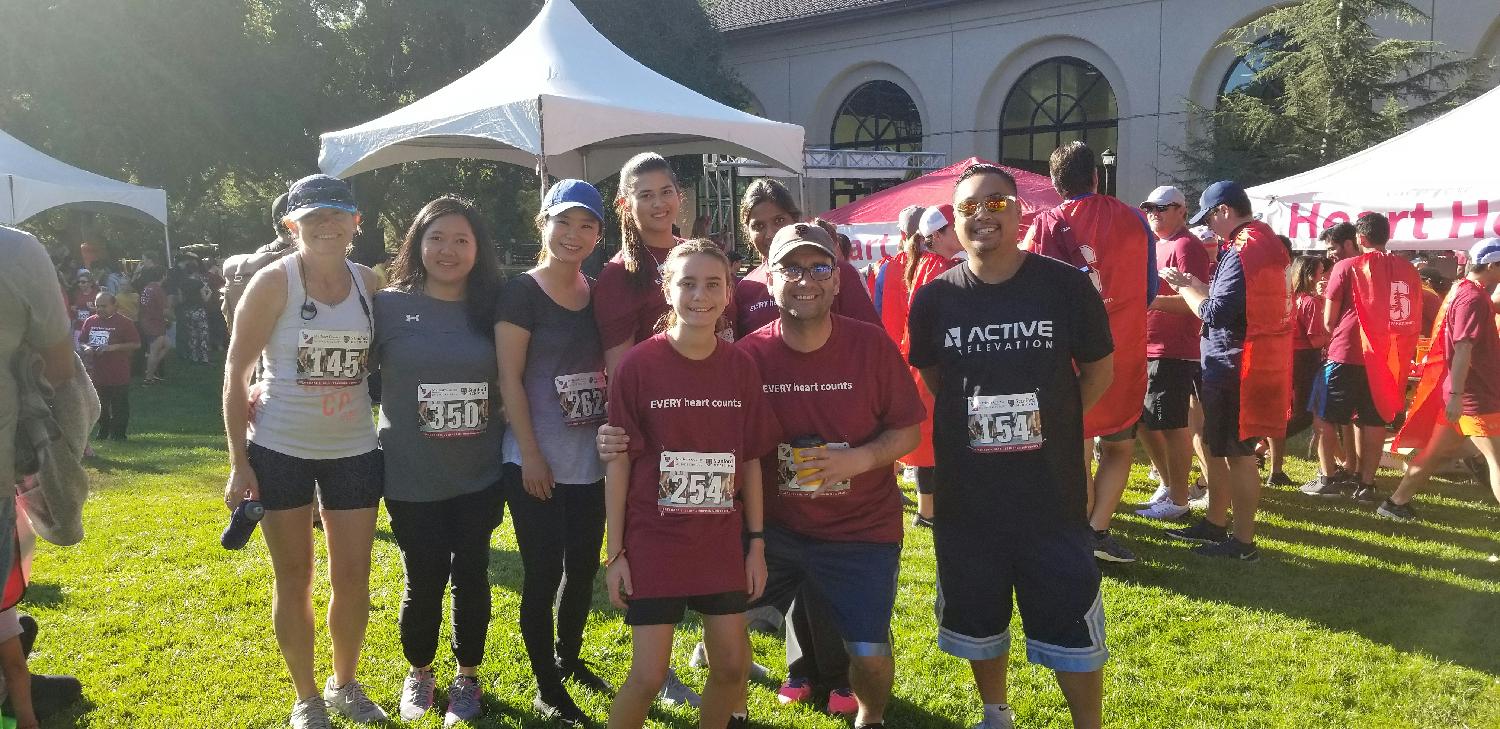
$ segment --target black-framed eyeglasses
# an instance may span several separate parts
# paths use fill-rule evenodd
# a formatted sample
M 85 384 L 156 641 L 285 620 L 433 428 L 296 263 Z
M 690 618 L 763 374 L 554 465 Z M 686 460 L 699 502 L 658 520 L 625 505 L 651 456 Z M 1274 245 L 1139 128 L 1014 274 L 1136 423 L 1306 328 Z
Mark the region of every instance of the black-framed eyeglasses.
M 800 281 L 805 275 L 815 281 L 824 281 L 832 277 L 835 267 L 831 264 L 815 264 L 809 267 L 792 266 L 778 267 L 772 270 L 790 282 Z
M 1162 212 L 1173 208 L 1182 207 L 1179 203 L 1170 203 L 1163 205 L 1159 205 L 1151 203 L 1144 203 L 1139 206 L 1139 209 L 1148 214 Z

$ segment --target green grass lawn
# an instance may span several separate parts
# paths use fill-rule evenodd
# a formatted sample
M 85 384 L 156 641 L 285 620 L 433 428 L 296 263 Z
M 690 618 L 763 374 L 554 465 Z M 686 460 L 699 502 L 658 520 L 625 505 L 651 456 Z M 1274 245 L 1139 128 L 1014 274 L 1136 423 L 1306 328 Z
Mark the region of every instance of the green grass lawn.
M 1150 495 L 1145 466 L 1137 466 L 1115 528 L 1142 559 L 1134 565 L 1104 568 L 1110 661 L 1106 668 L 1106 724 L 1119 727 L 1500 727 L 1500 562 L 1500 513 L 1486 491 L 1470 483 L 1439 481 L 1419 505 L 1423 523 L 1404 525 L 1378 519 L 1368 506 L 1311 500 L 1287 488 L 1264 492 L 1259 564 L 1206 561 L 1160 535 L 1160 526 L 1133 516 L 1134 503 Z M 217 405 L 217 371 L 176 364 L 171 385 L 134 389 L 132 441 L 100 445 L 91 465 L 95 491 L 85 510 L 87 538 L 72 549 L 40 546 L 25 608 L 43 626 L 32 670 L 78 674 L 85 686 L 85 704 L 49 727 L 284 727 L 293 694 L 273 638 L 269 610 L 272 574 L 259 536 L 242 552 L 225 552 L 216 541 L 227 516 L 220 497 L 227 469 Z M 965 664 L 936 650 L 933 614 L 934 570 L 929 532 L 907 533 L 896 622 L 897 684 L 889 721 L 892 727 L 968 727 L 978 719 L 978 701 Z M 477 726 L 545 726 L 530 714 L 532 683 L 516 626 L 522 572 L 509 522 L 496 534 L 491 564 L 495 612 L 482 673 L 487 715 Z M 372 611 L 361 676 L 373 698 L 393 714 L 405 670 L 396 631 L 402 579 L 398 552 L 383 514 L 374 552 Z M 1023 640 L 1013 645 L 1010 697 L 1022 727 L 1068 727 L 1067 709 L 1049 673 L 1025 663 Z M 601 595 L 586 639 L 586 654 L 612 682 L 623 680 L 630 653 L 629 630 Z M 751 718 L 764 727 L 843 727 L 849 724 L 806 708 L 779 708 L 772 684 L 751 684 Z M 684 667 L 699 630 L 691 623 L 678 633 L 676 649 L 685 682 L 701 686 L 703 671 Z M 757 635 L 756 658 L 783 678 L 781 642 Z M 696 727 L 694 710 L 658 710 L 656 726 Z M 602 722 L 609 700 L 574 690 L 582 708 Z M 1312 465 L 1296 459 L 1287 470 L 1299 481 L 1312 477 Z M 320 678 L 330 670 L 326 634 L 320 636 Z M 439 676 L 452 674 L 451 657 L 440 652 Z M 1388 494 L 1397 474 L 1382 472 L 1379 486 Z M 326 586 L 315 593 L 320 614 L 326 604 Z

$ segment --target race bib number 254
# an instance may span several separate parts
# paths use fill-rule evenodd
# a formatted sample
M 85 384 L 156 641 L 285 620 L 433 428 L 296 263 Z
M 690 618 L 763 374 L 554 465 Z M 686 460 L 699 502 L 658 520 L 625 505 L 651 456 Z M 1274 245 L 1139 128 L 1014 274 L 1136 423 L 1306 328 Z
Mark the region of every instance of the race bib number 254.
M 733 480 L 735 475 L 736 459 L 734 453 L 709 453 L 662 451 L 659 463 L 660 476 L 658 498 L 658 507 L 662 514 L 723 514 L 733 510 Z

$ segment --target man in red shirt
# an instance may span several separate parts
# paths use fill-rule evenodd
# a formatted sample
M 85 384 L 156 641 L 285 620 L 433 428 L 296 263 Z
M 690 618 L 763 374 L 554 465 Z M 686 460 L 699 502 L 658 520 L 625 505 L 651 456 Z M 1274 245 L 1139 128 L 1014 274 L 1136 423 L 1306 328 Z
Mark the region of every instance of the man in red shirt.
M 1331 333 L 1324 370 L 1314 385 L 1311 402 L 1320 436 L 1320 477 L 1301 488 L 1304 493 L 1320 497 L 1339 497 L 1345 489 L 1330 444 L 1338 437 L 1335 425 L 1356 424 L 1359 432 L 1354 442 L 1355 481 L 1352 496 L 1359 501 L 1376 502 L 1374 479 L 1388 423 L 1404 410 L 1405 381 L 1422 320 L 1421 282 L 1414 267 L 1405 259 L 1384 251 L 1391 228 L 1384 214 L 1368 213 L 1359 216 L 1355 228 L 1362 255 L 1337 262 L 1331 271 L 1326 292 L 1324 324 Z
M 1189 475 L 1193 454 L 1193 435 L 1202 417 L 1193 395 L 1201 376 L 1199 337 L 1202 323 L 1195 315 L 1166 310 L 1170 300 L 1181 298 L 1170 286 L 1156 298 L 1146 316 L 1146 346 L 1148 381 L 1140 437 L 1161 478 L 1161 486 L 1138 514 L 1149 518 L 1175 520 L 1189 514 L 1188 500 L 1196 495 L 1189 493 Z M 1162 186 L 1155 189 L 1140 206 L 1158 239 L 1156 262 L 1158 269 L 1171 268 L 1189 273 L 1200 280 L 1209 281 L 1212 264 L 1205 247 L 1187 228 L 1186 198 L 1176 187 Z
M 125 440 L 129 417 L 129 404 L 130 364 L 132 353 L 140 347 L 140 338 L 135 326 L 130 320 L 118 312 L 115 297 L 107 292 L 99 292 L 94 301 L 94 313 L 84 321 L 80 331 L 80 346 L 92 377 L 101 405 L 98 427 L 98 440 Z
M 1439 388 L 1420 387 L 1407 427 L 1403 427 L 1402 438 L 1420 422 L 1431 428 L 1430 438 L 1408 469 L 1394 493 L 1377 508 L 1378 515 L 1401 521 L 1414 521 L 1417 515 L 1409 502 L 1463 438 L 1469 438 L 1487 461 L 1490 486 L 1500 501 L 1500 411 L 1500 335 L 1496 331 L 1495 312 L 1489 294 L 1500 282 L 1500 238 L 1487 238 L 1476 243 L 1469 252 L 1469 264 L 1465 278 L 1456 281 L 1445 308 L 1440 312 L 1426 367 L 1435 371 L 1423 373 L 1423 386 L 1435 382 Z
M 1126 485 L 1133 456 L 1136 427 L 1147 388 L 1146 313 L 1158 287 L 1155 247 L 1156 239 L 1138 210 L 1111 196 L 1096 193 L 1098 179 L 1094 152 L 1080 140 L 1055 149 L 1048 162 L 1054 188 L 1065 202 L 1035 217 L 1021 248 L 1067 263 L 1087 273 L 1105 303 L 1114 345 L 1114 374 L 1109 390 L 1085 415 L 1083 457 L 1086 463 L 1092 458 L 1094 438 L 1098 437 L 1098 467 L 1091 480 L 1088 504 L 1089 521 L 1095 535 L 1095 557 L 1108 562 L 1134 563 L 1135 556 L 1109 534 L 1109 527 Z

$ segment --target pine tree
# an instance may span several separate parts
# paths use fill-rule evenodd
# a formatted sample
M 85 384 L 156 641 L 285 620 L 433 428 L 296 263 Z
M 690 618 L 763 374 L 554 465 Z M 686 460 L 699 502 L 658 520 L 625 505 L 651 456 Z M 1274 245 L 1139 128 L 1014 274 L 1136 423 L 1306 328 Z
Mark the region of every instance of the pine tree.
M 1221 96 L 1212 109 L 1189 103 L 1192 122 L 1187 145 L 1173 149 L 1183 170 L 1180 183 L 1197 190 L 1218 179 L 1234 179 L 1248 186 L 1305 171 L 1375 145 L 1477 96 L 1488 67 L 1483 59 L 1459 57 L 1433 42 L 1380 37 L 1371 26 L 1371 20 L 1387 16 L 1413 26 L 1427 20 L 1425 15 L 1404 0 L 1300 0 L 1230 31 L 1224 44 L 1248 60 L 1256 75 L 1247 88 Z

